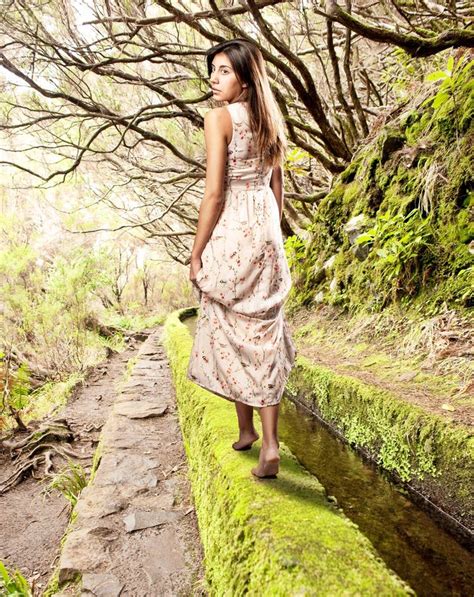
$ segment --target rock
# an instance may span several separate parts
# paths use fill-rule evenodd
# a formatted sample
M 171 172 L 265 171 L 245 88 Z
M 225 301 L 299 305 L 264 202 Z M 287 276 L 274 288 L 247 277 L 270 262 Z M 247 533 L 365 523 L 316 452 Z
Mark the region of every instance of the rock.
M 415 378 L 418 374 L 418 372 L 414 371 L 409 371 L 400 375 L 397 379 L 397 381 L 410 381 Z
M 122 402 L 115 403 L 113 408 L 114 412 L 120 415 L 135 419 L 138 418 L 145 418 L 149 417 L 162 416 L 167 412 L 168 405 L 163 403 L 157 403 L 142 401 L 128 401 Z
M 158 482 L 157 476 L 149 471 L 158 467 L 159 465 L 156 461 L 149 458 L 144 457 L 140 454 L 131 454 L 127 451 L 125 455 L 121 457 L 111 454 L 104 454 L 102 458 L 100 467 L 96 474 L 95 481 L 95 485 L 99 487 L 122 484 L 145 488 L 155 487 Z
M 143 538 L 144 543 L 143 548 L 143 553 L 149 554 L 149 558 L 143 562 L 143 569 L 147 577 L 151 588 L 160 587 L 159 595 L 175 595 L 180 594 L 172 584 L 174 580 L 174 576 L 186 569 L 186 563 L 176 534 L 170 529 L 165 528 L 158 537 Z
M 107 554 L 105 548 L 106 542 L 101 536 L 94 536 L 93 529 L 88 528 L 70 532 L 67 537 L 59 562 L 59 584 L 74 579 L 76 575 L 84 570 L 94 570 L 104 565 L 109 563 Z
M 123 517 L 127 533 L 133 531 L 156 526 L 163 525 L 176 519 L 180 515 L 177 513 L 160 510 L 158 511 L 150 511 L 152 512 L 140 511 L 134 512 Z
M 354 244 L 351 248 L 351 250 L 355 256 L 359 261 L 363 261 L 367 258 L 371 248 L 369 244 Z
M 77 503 L 75 509 L 79 517 L 86 519 L 97 518 L 101 518 L 122 510 L 127 505 L 128 499 L 117 494 L 117 489 L 113 487 L 94 488 L 88 485 L 81 493 L 81 498 Z
M 360 262 L 366 259 L 370 250 L 370 246 L 368 243 L 362 244 L 357 244 L 357 240 L 372 224 L 371 220 L 363 213 L 353 217 L 345 224 L 344 229 L 348 236 L 351 246 L 351 250 L 355 256 Z
M 352 217 L 343 227 L 344 231 L 348 234 L 351 244 L 353 244 L 355 238 L 360 232 L 368 223 L 368 217 L 363 213 L 361 213 L 356 216 Z
M 451 404 L 447 403 L 443 403 L 441 406 L 442 409 L 448 411 L 455 411 L 455 407 Z
M 400 132 L 396 131 L 388 131 L 382 141 L 381 148 L 381 158 L 380 158 L 382 165 L 389 158 L 391 154 L 400 149 L 404 146 L 405 142 L 405 138 Z
M 329 269 L 334 265 L 335 257 L 336 259 L 336 254 L 333 255 L 323 263 L 323 268 L 325 269 Z
M 124 585 L 115 575 L 108 573 L 97 574 L 91 573 L 85 573 L 82 577 L 82 590 L 87 591 L 96 597 L 118 597 L 121 593 Z

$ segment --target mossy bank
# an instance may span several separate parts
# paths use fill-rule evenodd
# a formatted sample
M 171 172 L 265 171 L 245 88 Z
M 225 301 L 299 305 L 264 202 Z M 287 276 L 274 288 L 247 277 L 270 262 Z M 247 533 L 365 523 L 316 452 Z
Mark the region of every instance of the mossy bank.
M 362 450 L 369 458 L 404 482 L 408 482 L 425 496 L 468 528 L 472 528 L 474 521 L 474 497 L 472 493 L 474 482 L 474 436 L 469 428 L 459 424 L 450 423 L 438 415 L 428 413 L 419 407 L 402 401 L 388 391 L 365 383 L 348 375 L 339 374 L 327 367 L 316 364 L 300 355 L 290 375 L 286 391 L 293 399 L 304 404 L 340 433 L 350 444 Z
M 188 459 L 192 488 L 205 555 L 206 578 L 210 595 L 338 595 L 347 594 L 405 595 L 414 593 L 394 572 L 388 569 L 364 535 L 327 497 L 324 489 L 317 479 L 302 468 L 283 444 L 281 450 L 281 471 L 277 479 L 261 481 L 252 477 L 250 470 L 258 461 L 258 446 L 243 454 L 232 451 L 231 444 L 235 439 L 237 423 L 233 404 L 201 388 L 187 379 L 186 373 L 193 339 L 182 320 L 197 313 L 195 308 L 171 313 L 165 324 L 163 340 L 169 357 L 176 389 L 180 421 Z
M 438 73 L 438 82 L 428 82 L 420 88 L 416 98 L 393 111 L 382 128 L 366 139 L 348 167 L 334 179 L 331 190 L 321 201 L 303 238 L 292 236 L 287 239 L 286 247 L 294 282 L 288 305 L 289 309 L 321 303 L 336 305 L 353 313 L 358 311 L 377 312 L 394 302 L 404 305 L 415 303 L 429 317 L 447 306 L 464 311 L 474 306 L 474 142 L 473 116 L 474 112 L 474 61 L 469 62 L 467 52 L 460 60 L 450 59 L 445 71 Z

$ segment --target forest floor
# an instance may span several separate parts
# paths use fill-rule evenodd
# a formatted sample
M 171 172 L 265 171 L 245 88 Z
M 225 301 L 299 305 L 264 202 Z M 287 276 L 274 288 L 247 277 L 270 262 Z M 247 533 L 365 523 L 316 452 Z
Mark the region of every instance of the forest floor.
M 404 317 L 372 315 L 358 318 L 351 318 L 332 307 L 323 306 L 315 309 L 302 309 L 287 319 L 299 354 L 332 370 L 389 391 L 402 400 L 418 406 L 427 411 L 439 415 L 451 422 L 474 426 L 474 328 L 471 322 L 450 311 L 428 320 L 417 326 Z
M 169 400 L 166 415 L 159 418 L 140 419 L 137 423 L 150 427 L 149 432 L 153 451 L 159 454 L 159 473 L 146 507 L 147 487 L 136 487 L 129 492 L 130 502 L 143 502 L 140 514 L 146 517 L 152 506 L 174 510 L 176 501 L 181 501 L 180 509 L 186 508 L 186 519 L 167 525 L 153 523 L 155 528 L 145 528 L 150 521 L 140 521 L 134 512 L 133 529 L 124 530 L 123 515 L 129 504 L 122 501 L 117 505 L 128 485 L 118 478 L 116 484 L 97 488 L 104 493 L 104 501 L 97 505 L 97 496 L 91 493 L 101 468 L 102 461 L 93 480 L 79 497 L 79 520 L 86 509 L 83 503 L 89 501 L 89 507 L 100 506 L 106 511 L 97 517 L 101 530 L 114 526 L 113 518 L 119 516 L 118 522 L 125 537 L 126 545 L 137 546 L 144 535 L 146 539 L 152 535 L 156 549 L 146 554 L 152 561 L 150 571 L 142 570 L 141 595 L 154 595 L 154 589 L 150 590 L 149 585 L 159 581 L 159 576 L 167 573 L 159 566 L 169 564 L 168 576 L 173 576 L 176 582 L 183 584 L 190 582 L 189 575 L 193 574 L 193 581 L 201 575 L 201 547 L 195 514 L 190 505 L 190 487 L 185 473 L 186 461 L 180 430 L 173 404 L 173 392 L 168 365 L 160 357 L 160 361 L 152 363 L 154 377 L 152 383 L 159 389 L 158 394 Z M 33 586 L 35 596 L 42 595 L 47 583 L 54 571 L 60 569 L 61 540 L 68 526 L 71 513 L 70 505 L 59 491 L 45 489 L 49 479 L 28 477 L 0 497 L 0 560 L 12 571 L 17 568 Z M 77 461 L 89 475 L 92 467 L 92 457 L 97 447 L 102 430 L 114 416 L 114 407 L 127 383 L 137 387 L 138 401 L 142 392 L 133 373 L 133 367 L 149 331 L 131 341 L 126 350 L 112 356 L 93 370 L 84 384 L 77 388 L 62 411 L 53 415 L 65 419 L 73 433 L 73 440 L 67 445 L 82 457 Z M 109 577 L 100 574 L 88 574 L 91 592 L 81 593 L 93 595 L 96 591 L 105 590 L 108 596 L 116 593 Z M 182 554 L 176 549 L 170 551 L 171 534 L 179 532 L 182 550 L 193 562 L 183 574 L 176 568 Z M 0 483 L 12 473 L 14 465 L 7 450 L 0 450 Z M 62 469 L 66 463 L 58 456 L 53 456 L 54 471 Z M 118 595 L 131 595 L 139 594 L 127 591 L 120 579 Z M 107 553 L 118 543 L 108 536 L 105 549 Z M 144 451 L 146 441 L 143 436 L 137 438 L 140 450 Z M 76 587 L 63 590 L 60 595 L 75 595 Z M 112 474 L 118 475 L 121 467 L 120 463 L 111 466 Z M 125 460 L 133 457 L 133 449 L 125 449 Z M 160 532 L 167 544 L 159 552 Z M 132 559 L 135 555 L 131 549 L 121 554 Z M 166 427 L 166 434 L 156 430 L 160 425 Z M 99 553 L 92 553 L 98 563 L 101 559 Z M 137 421 L 128 418 L 131 428 Z M 173 478 L 171 471 L 176 472 L 180 479 Z M 148 479 L 157 471 L 148 471 Z M 128 438 L 120 436 L 125 444 Z M 81 542 L 87 547 L 87 539 Z M 168 557 L 160 557 L 165 552 Z

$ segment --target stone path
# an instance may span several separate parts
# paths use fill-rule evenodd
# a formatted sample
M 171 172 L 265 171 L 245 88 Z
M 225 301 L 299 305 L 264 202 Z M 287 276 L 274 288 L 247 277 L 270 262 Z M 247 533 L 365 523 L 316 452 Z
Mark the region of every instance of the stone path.
M 160 341 L 161 327 L 145 341 L 138 352 L 136 364 L 129 379 L 118 393 L 110 415 L 102 430 L 102 456 L 93 482 L 82 492 L 76 507 L 77 517 L 65 541 L 59 563 L 60 583 L 82 574 L 82 590 L 77 594 L 66 588 L 59 594 L 104 597 L 154 597 L 186 595 L 204 595 L 203 585 L 202 550 L 187 477 L 187 466 L 167 358 Z

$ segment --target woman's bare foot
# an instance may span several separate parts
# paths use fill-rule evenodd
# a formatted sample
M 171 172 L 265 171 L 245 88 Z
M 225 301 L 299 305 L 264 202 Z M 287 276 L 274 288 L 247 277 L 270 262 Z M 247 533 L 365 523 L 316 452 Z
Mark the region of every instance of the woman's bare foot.
M 239 451 L 249 450 L 254 442 L 260 438 L 258 434 L 255 430 L 252 432 L 243 432 L 245 433 L 240 432 L 239 439 L 238 441 L 233 443 L 232 446 L 233 449 Z
M 279 450 L 277 446 L 273 446 L 265 449 L 263 446 L 260 452 L 258 466 L 253 468 L 251 471 L 254 476 L 261 478 L 267 478 L 265 477 L 275 478 L 279 470 L 279 463 L 280 461 Z

